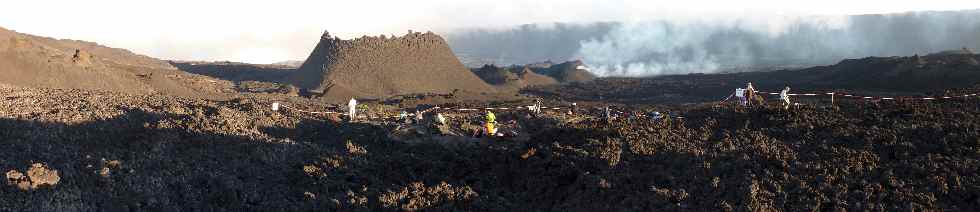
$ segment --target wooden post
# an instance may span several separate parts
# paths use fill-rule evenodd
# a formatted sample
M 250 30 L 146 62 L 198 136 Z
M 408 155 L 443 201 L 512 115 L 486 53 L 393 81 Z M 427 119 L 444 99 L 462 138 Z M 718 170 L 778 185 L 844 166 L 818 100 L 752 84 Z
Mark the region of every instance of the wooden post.
M 835 92 L 831 92 L 830 95 L 831 93 L 831 100 L 832 106 L 835 106 L 834 101 L 835 96 Z

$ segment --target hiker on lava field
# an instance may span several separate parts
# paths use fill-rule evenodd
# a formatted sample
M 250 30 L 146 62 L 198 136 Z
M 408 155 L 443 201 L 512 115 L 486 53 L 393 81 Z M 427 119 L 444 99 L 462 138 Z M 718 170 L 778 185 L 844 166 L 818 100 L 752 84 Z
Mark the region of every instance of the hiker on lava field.
M 748 100 L 748 104 L 751 105 L 752 105 L 753 101 L 755 101 L 756 95 L 756 91 L 754 87 L 751 82 L 749 82 L 747 83 L 746 92 L 746 97 Z
M 541 109 L 542 105 L 541 99 L 536 99 L 535 102 L 533 111 L 535 114 L 536 115 L 541 113 Z
M 737 97 L 740 106 L 746 106 L 747 104 L 746 93 L 746 89 L 740 88 L 736 88 L 735 93 L 734 95 Z
M 399 114 L 398 117 L 399 121 L 406 122 L 407 122 L 408 113 L 406 111 L 402 110 Z
M 357 101 L 353 98 L 351 98 L 348 103 L 348 114 L 350 121 L 355 121 L 356 117 L 356 111 Z
M 447 119 L 440 113 L 437 113 L 435 117 L 436 121 L 441 125 L 446 125 L 446 123 Z
M 787 86 L 780 92 L 780 99 L 783 101 L 784 109 L 788 109 L 791 104 L 791 102 L 789 98 L 789 94 L 790 88 L 791 87 Z
M 494 136 L 496 133 L 497 129 L 495 128 L 496 120 L 495 114 L 491 111 L 490 110 L 486 110 L 485 119 L 485 126 L 486 132 L 488 136 Z
M 604 109 L 604 118 L 607 123 L 611 122 L 613 117 L 612 116 L 611 111 L 609 106 L 606 106 Z

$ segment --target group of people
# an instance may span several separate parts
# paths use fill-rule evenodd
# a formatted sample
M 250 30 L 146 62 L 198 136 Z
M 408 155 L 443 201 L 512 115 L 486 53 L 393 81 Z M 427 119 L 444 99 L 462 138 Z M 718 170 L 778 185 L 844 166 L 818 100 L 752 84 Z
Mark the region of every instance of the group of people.
M 763 98 L 761 96 L 757 96 L 757 92 L 751 82 L 749 82 L 746 87 L 747 88 L 736 88 L 734 93 L 733 95 L 738 99 L 739 103 L 739 105 L 744 106 L 748 106 L 752 104 L 753 103 L 749 101 L 751 100 L 755 100 L 756 98 L 761 99 Z
M 483 115 L 484 119 L 483 128 L 484 126 L 484 134 L 490 136 L 495 136 L 500 135 L 497 133 L 498 129 L 496 120 L 496 116 L 491 110 L 486 110 Z M 347 110 L 348 119 L 353 122 L 357 119 L 357 99 L 351 98 L 348 103 Z M 447 124 L 447 118 L 440 113 L 435 113 L 434 119 L 438 124 L 443 125 Z M 529 111 L 532 113 L 540 113 L 542 105 L 538 99 L 533 106 L 529 107 Z M 417 110 L 414 114 L 414 119 L 415 123 L 421 123 L 423 116 L 421 110 Z M 398 116 L 400 120 L 404 120 L 409 121 L 408 116 L 410 115 L 405 111 L 401 111 Z
M 762 104 L 765 100 L 758 92 L 754 87 L 750 81 L 745 88 L 736 88 L 733 94 L 728 98 L 736 97 L 740 106 L 750 106 L 754 104 Z M 492 136 L 497 135 L 498 127 L 497 128 L 496 115 L 490 110 L 486 110 L 483 114 L 483 128 L 485 135 Z M 349 120 L 353 121 L 357 119 L 357 99 L 351 98 L 347 104 Z M 790 108 L 791 102 L 789 95 L 790 87 L 787 86 L 779 93 L 779 97 L 785 110 Z M 528 107 L 529 112 L 533 115 L 541 114 L 542 105 L 539 98 L 534 105 Z M 446 119 L 441 113 L 437 113 L 434 118 L 440 124 L 446 125 Z M 604 111 L 605 118 L 610 119 L 612 114 L 609 107 L 604 107 Z M 422 117 L 421 111 L 416 111 L 414 117 L 416 122 L 421 121 Z M 399 118 L 403 120 L 408 120 L 408 114 L 405 110 L 399 114 Z M 577 105 L 573 102 L 569 113 L 575 109 Z M 660 114 L 658 113 L 653 117 L 660 118 Z
M 733 96 L 738 99 L 738 104 L 742 106 L 751 106 L 754 104 L 761 104 L 765 102 L 765 100 L 762 95 L 758 95 L 758 92 L 750 81 L 744 88 L 736 88 L 735 91 L 729 98 Z M 784 109 L 789 109 L 789 107 L 792 103 L 789 98 L 789 86 L 786 86 L 783 90 L 779 92 L 779 99 L 782 103 Z
M 745 88 L 736 88 L 732 96 L 736 97 L 738 101 L 740 106 L 750 106 L 754 104 L 760 104 L 766 101 L 764 99 L 761 95 L 757 95 L 757 91 L 754 87 L 750 81 Z M 779 98 L 783 104 L 784 109 L 788 109 L 791 104 L 789 95 L 790 87 L 786 86 L 779 94 Z

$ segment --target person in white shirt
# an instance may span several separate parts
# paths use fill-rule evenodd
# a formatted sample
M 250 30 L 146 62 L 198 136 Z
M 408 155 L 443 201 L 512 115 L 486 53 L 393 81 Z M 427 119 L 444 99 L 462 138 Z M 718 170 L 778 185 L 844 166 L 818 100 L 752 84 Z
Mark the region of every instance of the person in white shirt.
M 542 104 L 540 99 L 536 99 L 535 101 L 534 110 L 533 112 L 536 114 L 540 114 L 541 112 L 541 110 Z
M 350 120 L 353 121 L 356 119 L 356 111 L 357 103 L 356 99 L 352 98 L 351 98 L 347 106 L 348 106 L 348 115 Z
M 791 87 L 787 86 L 780 92 L 780 97 L 783 101 L 784 105 L 784 109 L 788 109 L 791 103 L 790 99 L 788 94 L 790 90 L 790 88 Z
M 399 113 L 398 117 L 400 121 L 403 121 L 407 119 L 408 115 L 409 114 L 405 111 L 403 110 Z
M 745 91 L 747 90 L 740 88 L 736 88 L 735 93 L 735 95 L 739 101 L 739 103 L 741 106 L 745 106 L 747 102 L 746 96 L 745 95 Z
M 436 121 L 441 125 L 445 125 L 446 123 L 446 119 L 441 113 L 437 113 L 436 116 Z

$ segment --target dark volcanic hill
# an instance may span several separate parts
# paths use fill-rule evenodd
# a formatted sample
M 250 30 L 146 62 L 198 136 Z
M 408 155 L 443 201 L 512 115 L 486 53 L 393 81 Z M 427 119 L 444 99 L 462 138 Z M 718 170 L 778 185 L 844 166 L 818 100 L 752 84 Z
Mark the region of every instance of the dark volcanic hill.
M 218 62 L 196 61 L 170 61 L 170 64 L 181 70 L 188 72 L 236 82 L 247 81 L 280 82 L 290 73 L 296 69 L 288 65 L 274 64 L 254 64 L 235 62 L 224 61 Z
M 580 60 L 579 60 L 552 65 L 542 66 L 539 64 L 535 64 L 540 68 L 533 68 L 534 71 L 551 77 L 563 83 L 570 82 L 579 82 L 588 81 L 596 78 L 596 76 L 587 70 L 587 66 Z
M 777 92 L 785 86 L 789 86 L 795 91 L 843 91 L 860 94 L 874 94 L 894 96 L 913 95 L 940 95 L 956 89 L 980 87 L 980 55 L 973 54 L 968 50 L 953 50 L 922 56 L 896 57 L 871 57 L 856 59 L 847 59 L 833 65 L 812 67 L 804 69 L 723 74 L 700 74 L 674 75 L 644 78 L 601 78 L 589 82 L 548 86 L 530 91 L 537 94 L 560 97 L 566 99 L 615 101 L 630 103 L 644 102 L 649 103 L 717 101 L 729 94 L 737 87 L 744 87 L 749 81 L 762 91 Z
M 558 81 L 548 76 L 542 75 L 535 72 L 529 67 L 525 66 L 520 66 L 500 67 L 493 65 L 484 65 L 483 67 L 473 70 L 479 77 L 488 83 L 495 86 L 500 89 L 507 90 L 519 90 L 526 87 L 533 86 L 550 85 L 559 83 Z
M 213 97 L 215 93 L 222 93 L 224 88 L 231 85 L 226 82 L 183 72 L 164 61 L 133 53 L 127 50 L 107 47 L 91 42 L 43 37 L 20 33 L 0 28 L 0 77 L 0 82 L 18 86 L 49 88 L 70 88 L 94 90 L 106 90 L 137 94 L 154 93 L 162 93 L 181 96 L 198 97 Z
M 393 95 L 417 93 L 449 93 L 455 90 L 478 91 L 490 91 L 494 88 L 486 84 L 461 64 L 441 37 L 430 32 L 426 33 L 409 32 L 406 36 L 398 37 L 366 37 L 350 40 L 342 40 L 325 33 L 308 58 L 296 72 L 287 77 L 288 81 L 301 88 L 324 93 L 324 97 L 329 100 L 335 100 L 356 97 L 376 97 L 384 95 Z
M 955 88 L 971 87 L 980 82 L 980 56 L 968 53 L 952 54 L 950 50 L 926 56 L 894 57 L 872 57 L 844 60 L 834 65 L 826 66 L 820 66 L 798 70 L 756 73 L 748 73 L 742 74 L 745 78 L 774 86 L 781 84 L 794 84 L 799 86 L 817 89 L 840 89 L 863 90 L 879 92 L 903 92 L 910 93 L 936 91 Z

